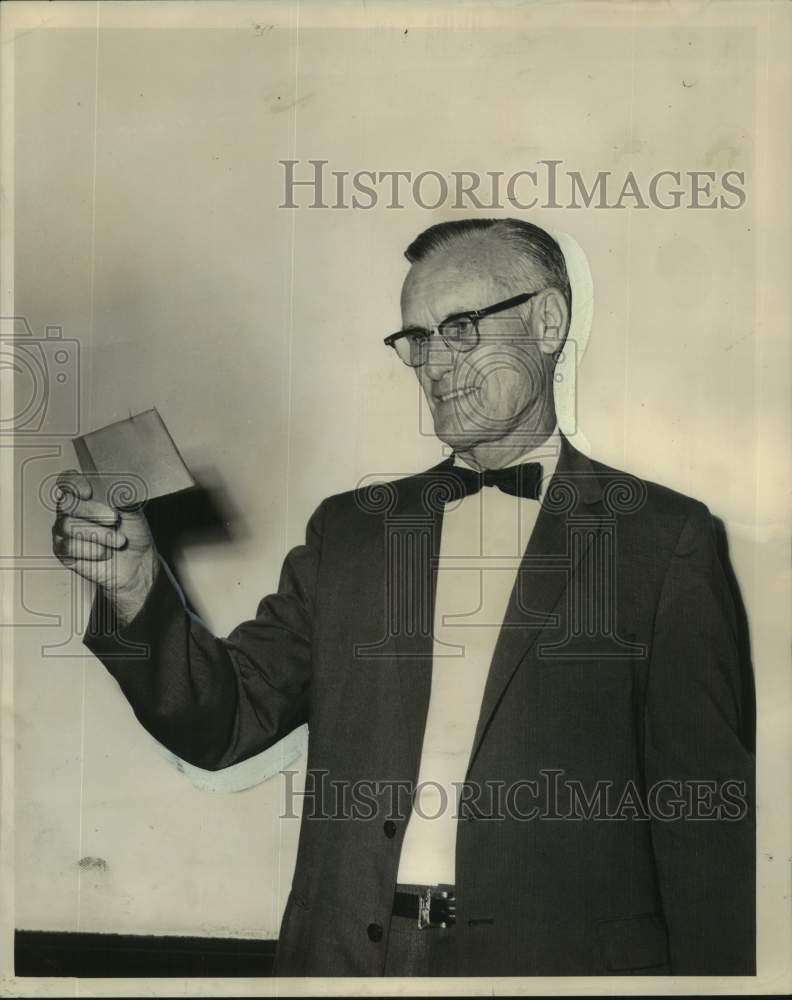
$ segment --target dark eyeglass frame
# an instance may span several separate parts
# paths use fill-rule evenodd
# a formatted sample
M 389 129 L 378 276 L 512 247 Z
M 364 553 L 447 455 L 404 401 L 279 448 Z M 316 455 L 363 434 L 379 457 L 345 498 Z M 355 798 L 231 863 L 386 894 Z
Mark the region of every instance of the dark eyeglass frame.
M 396 344 L 399 339 L 416 335 L 422 335 L 428 344 L 432 334 L 436 332 L 449 350 L 466 353 L 475 348 L 480 341 L 480 336 L 478 324 L 481 319 L 523 304 L 539 294 L 544 288 L 533 292 L 520 294 L 481 309 L 463 311 L 451 314 L 433 328 L 409 327 L 384 337 L 384 344 L 397 350 Z M 472 323 L 476 335 L 469 345 L 463 348 L 459 345 L 448 341 L 443 333 L 443 327 L 460 321 L 465 320 Z M 409 367 L 419 367 L 425 363 L 425 359 L 420 360 L 417 364 L 412 364 L 399 355 L 400 359 Z

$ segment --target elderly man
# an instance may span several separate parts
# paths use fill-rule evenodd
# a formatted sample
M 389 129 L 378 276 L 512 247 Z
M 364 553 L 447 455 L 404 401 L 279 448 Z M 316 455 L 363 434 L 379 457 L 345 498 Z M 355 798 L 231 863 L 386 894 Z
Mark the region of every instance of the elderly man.
M 145 729 L 182 758 L 206 769 L 222 768 L 261 752 L 304 721 L 309 725 L 308 771 L 297 864 L 282 924 L 276 967 L 280 975 L 451 975 L 752 974 L 754 967 L 754 867 L 750 698 L 737 653 L 734 606 L 716 551 L 709 510 L 696 501 L 588 460 L 557 429 L 552 387 L 573 304 L 564 258 L 551 236 L 527 222 L 505 219 L 446 222 L 423 232 L 406 251 L 410 267 L 402 293 L 403 328 L 385 341 L 416 374 L 439 436 L 454 452 L 425 473 L 327 498 L 310 519 L 305 544 L 287 554 L 277 593 L 262 599 L 255 617 L 218 639 L 188 610 L 171 571 L 157 554 L 142 513 L 114 510 L 92 499 L 84 476 L 65 474 L 63 485 L 79 499 L 54 524 L 54 551 L 77 572 L 98 584 L 85 642 L 113 674 Z

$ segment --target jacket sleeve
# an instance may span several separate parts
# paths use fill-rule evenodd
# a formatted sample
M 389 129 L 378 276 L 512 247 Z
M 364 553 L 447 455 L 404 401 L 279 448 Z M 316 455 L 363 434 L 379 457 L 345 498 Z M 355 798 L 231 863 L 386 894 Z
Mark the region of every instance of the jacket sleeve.
M 83 642 L 114 676 L 143 726 L 161 743 L 185 761 L 213 771 L 246 759 L 268 748 L 308 719 L 312 665 L 312 632 L 322 536 L 323 510 L 321 504 L 308 523 L 306 543 L 291 550 L 284 561 L 277 593 L 262 599 L 255 618 L 238 625 L 227 638 L 216 638 L 186 606 L 184 597 L 168 566 L 160 559 L 153 585 L 142 608 L 131 622 L 119 628 L 112 605 L 98 589 Z
M 672 975 L 755 975 L 755 893 L 754 756 L 740 737 L 746 728 L 745 713 L 753 710 L 743 699 L 742 665 L 738 653 L 734 604 L 717 552 L 712 521 L 708 509 L 698 503 L 682 529 L 664 581 L 657 611 L 650 658 L 645 721 L 645 770 L 648 788 L 658 792 L 651 810 L 652 837 L 662 902 L 668 928 Z

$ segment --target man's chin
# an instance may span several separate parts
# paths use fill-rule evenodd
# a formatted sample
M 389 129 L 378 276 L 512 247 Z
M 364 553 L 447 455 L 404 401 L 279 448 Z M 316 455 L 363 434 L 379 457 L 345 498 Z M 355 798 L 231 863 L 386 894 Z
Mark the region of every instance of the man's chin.
M 482 436 L 479 428 L 478 431 L 466 430 L 456 426 L 449 426 L 444 423 L 435 421 L 435 434 L 443 443 L 457 451 L 467 450 L 482 442 Z

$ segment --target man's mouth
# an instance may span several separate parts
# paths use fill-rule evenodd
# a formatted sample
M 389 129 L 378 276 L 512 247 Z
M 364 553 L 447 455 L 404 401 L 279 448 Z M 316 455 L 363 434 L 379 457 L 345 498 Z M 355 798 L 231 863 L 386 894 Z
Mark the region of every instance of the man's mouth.
M 470 386 L 472 387 L 465 387 L 448 391 L 448 392 L 440 394 L 435 394 L 435 398 L 442 402 L 446 402 L 458 398 L 464 397 L 478 391 L 478 387 Z

